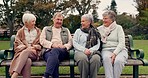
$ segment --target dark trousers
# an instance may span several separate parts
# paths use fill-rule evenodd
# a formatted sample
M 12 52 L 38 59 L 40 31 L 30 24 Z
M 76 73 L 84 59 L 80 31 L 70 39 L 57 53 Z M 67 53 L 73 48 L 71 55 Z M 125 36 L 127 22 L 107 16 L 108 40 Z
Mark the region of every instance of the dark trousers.
M 59 63 L 64 60 L 69 58 L 69 54 L 66 49 L 56 48 L 54 48 L 44 53 L 43 57 L 46 62 L 47 62 L 46 66 L 46 70 L 44 74 L 44 76 L 45 78 L 49 78 L 49 76 L 52 76 L 52 78 L 59 78 Z

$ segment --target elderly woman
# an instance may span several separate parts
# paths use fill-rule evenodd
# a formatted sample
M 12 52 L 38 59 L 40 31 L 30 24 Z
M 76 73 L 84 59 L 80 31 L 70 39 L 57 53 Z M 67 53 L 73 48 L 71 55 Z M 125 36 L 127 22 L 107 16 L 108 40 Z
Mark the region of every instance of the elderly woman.
M 98 27 L 98 29 L 101 35 L 101 39 L 103 43 L 102 50 L 102 51 L 103 65 L 105 70 L 105 74 L 106 78 L 120 78 L 120 76 L 122 72 L 122 70 L 124 66 L 127 61 L 128 56 L 127 49 L 125 47 L 125 37 L 124 32 L 122 28 L 122 26 L 118 25 L 115 20 L 115 16 L 116 16 L 115 12 L 114 12 L 110 10 L 109 10 L 103 13 L 103 25 Z
M 100 52 L 98 50 L 100 46 L 100 41 L 99 36 L 100 36 L 96 29 L 92 26 L 93 20 L 93 16 L 90 14 L 86 14 L 81 17 L 81 26 L 82 24 L 81 28 L 76 30 L 74 34 L 73 40 L 73 44 L 75 51 L 75 53 L 74 58 L 78 65 L 78 68 L 80 72 L 80 77 L 83 78 L 97 78 L 97 73 L 101 65 L 101 61 Z
M 36 18 L 33 14 L 29 13 L 25 13 L 22 18 L 24 25 L 21 29 L 19 29 L 16 35 L 14 45 L 14 49 L 15 53 L 14 57 L 10 66 L 10 70 L 9 70 L 11 77 L 12 78 L 17 78 L 18 75 L 21 74 L 23 75 L 23 78 L 30 78 L 31 72 L 31 67 L 32 61 L 34 61 L 38 59 L 38 54 L 41 49 L 41 46 L 39 44 L 39 38 L 41 31 L 39 28 L 35 27 Z

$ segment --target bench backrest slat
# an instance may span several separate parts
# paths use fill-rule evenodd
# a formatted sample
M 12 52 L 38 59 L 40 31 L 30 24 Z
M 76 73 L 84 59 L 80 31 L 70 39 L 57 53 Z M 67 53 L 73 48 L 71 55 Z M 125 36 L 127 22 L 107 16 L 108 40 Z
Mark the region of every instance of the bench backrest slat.
M 125 43 L 126 47 L 128 50 L 128 58 L 131 58 L 131 52 L 130 54 L 132 47 L 133 49 L 133 39 L 131 35 L 126 35 L 125 38 Z
M 125 43 L 127 50 L 128 48 L 129 59 L 131 56 L 130 51 L 133 46 L 133 42 L 131 42 L 132 40 L 131 41 L 132 37 L 131 35 L 126 35 L 125 38 Z M 12 35 L 11 37 L 10 44 L 10 48 L 12 48 L 13 50 L 14 45 L 15 35 Z M 72 36 L 73 36 L 73 35 L 72 34 Z

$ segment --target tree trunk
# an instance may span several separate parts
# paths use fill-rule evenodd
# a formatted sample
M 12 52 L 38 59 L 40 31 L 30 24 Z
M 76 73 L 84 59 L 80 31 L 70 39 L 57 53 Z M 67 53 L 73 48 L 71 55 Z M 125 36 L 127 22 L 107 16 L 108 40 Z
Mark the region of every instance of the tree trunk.
M 12 20 L 11 22 L 9 18 L 7 18 L 7 27 L 8 25 L 10 32 L 9 30 L 9 34 L 10 38 L 13 34 L 14 33 L 13 30 L 14 29 L 13 24 L 14 24 Z M 7 32 L 8 32 L 8 31 L 7 30 Z

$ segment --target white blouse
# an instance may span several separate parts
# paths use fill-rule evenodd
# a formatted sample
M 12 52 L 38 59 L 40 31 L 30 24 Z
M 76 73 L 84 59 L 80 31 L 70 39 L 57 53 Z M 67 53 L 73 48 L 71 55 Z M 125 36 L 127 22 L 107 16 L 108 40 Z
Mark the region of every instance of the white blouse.
M 32 44 L 35 39 L 37 35 L 37 32 L 35 28 L 34 28 L 29 31 L 28 28 L 25 27 L 24 34 L 25 32 L 25 38 L 28 43 L 28 45 L 29 43 L 31 47 L 31 42 Z

